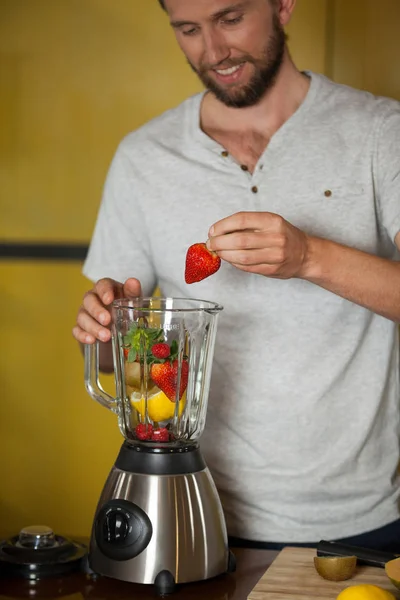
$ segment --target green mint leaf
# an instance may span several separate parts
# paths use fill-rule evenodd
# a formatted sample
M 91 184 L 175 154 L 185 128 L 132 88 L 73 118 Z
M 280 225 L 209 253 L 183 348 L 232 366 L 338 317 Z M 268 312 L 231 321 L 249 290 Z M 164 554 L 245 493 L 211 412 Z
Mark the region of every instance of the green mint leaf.
M 150 340 L 154 342 L 160 340 L 160 339 L 163 335 L 163 330 L 161 329 L 153 329 L 155 330 L 150 330 Z
M 157 329 L 138 327 L 134 324 L 132 324 L 127 334 L 123 338 L 125 346 L 131 346 L 134 352 L 136 358 L 136 353 L 140 353 L 142 355 L 145 349 L 147 350 L 147 354 L 146 358 L 148 363 L 150 358 L 150 350 L 156 341 L 161 341 L 163 338 L 163 330 L 158 328 Z
M 178 351 L 178 342 L 175 340 L 173 340 L 170 347 L 170 353 L 169 360 L 173 361 L 176 357 L 177 359 Z
M 137 353 L 135 349 L 133 348 L 131 348 L 128 354 L 128 362 L 130 362 L 130 363 L 135 361 Z
M 127 335 L 130 336 L 131 339 L 132 337 L 138 329 L 138 327 L 134 324 L 133 323 L 130 327 L 130 328 Z
M 133 335 L 132 344 L 134 348 L 138 351 L 140 351 L 146 343 L 147 337 L 144 331 L 145 330 L 137 329 Z

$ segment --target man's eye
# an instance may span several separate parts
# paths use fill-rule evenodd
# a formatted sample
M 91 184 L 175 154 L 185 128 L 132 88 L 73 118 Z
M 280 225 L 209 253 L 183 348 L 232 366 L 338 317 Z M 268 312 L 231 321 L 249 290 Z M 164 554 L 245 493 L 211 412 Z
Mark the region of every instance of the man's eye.
M 243 20 L 243 16 L 242 15 L 231 19 L 225 19 L 221 22 L 224 24 L 230 25 L 234 25 L 237 24 Z
M 190 28 L 192 29 L 182 30 L 182 34 L 186 36 L 191 36 L 195 35 L 196 32 L 197 34 L 197 28 Z

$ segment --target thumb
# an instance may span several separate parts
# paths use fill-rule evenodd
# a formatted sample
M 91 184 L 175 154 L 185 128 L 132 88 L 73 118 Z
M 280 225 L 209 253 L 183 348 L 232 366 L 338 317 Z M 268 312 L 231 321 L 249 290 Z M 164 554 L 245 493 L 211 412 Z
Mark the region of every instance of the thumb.
M 130 278 L 125 281 L 123 288 L 123 292 L 125 297 L 140 297 L 142 294 L 141 284 L 139 280 L 134 278 Z

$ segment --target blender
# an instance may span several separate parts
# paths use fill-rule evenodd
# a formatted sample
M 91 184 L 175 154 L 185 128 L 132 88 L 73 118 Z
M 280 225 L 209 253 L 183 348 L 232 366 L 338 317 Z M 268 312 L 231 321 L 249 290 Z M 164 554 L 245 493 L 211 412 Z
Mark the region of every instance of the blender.
M 142 297 L 116 300 L 112 306 L 112 341 L 116 391 L 115 399 L 105 392 L 99 384 L 98 343 L 85 346 L 85 385 L 90 396 L 117 415 L 120 430 L 125 439 L 100 496 L 93 523 L 89 552 L 89 566 L 95 573 L 117 579 L 136 583 L 153 584 L 160 595 L 171 593 L 177 584 L 204 580 L 235 570 L 235 558 L 229 550 L 225 520 L 217 489 L 200 450 L 199 442 L 205 423 L 218 316 L 223 307 L 213 302 L 179 298 Z

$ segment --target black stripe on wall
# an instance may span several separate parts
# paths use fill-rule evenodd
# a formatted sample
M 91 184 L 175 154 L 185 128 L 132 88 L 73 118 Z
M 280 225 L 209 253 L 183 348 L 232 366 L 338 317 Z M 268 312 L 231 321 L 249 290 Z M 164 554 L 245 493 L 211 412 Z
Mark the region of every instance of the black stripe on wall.
M 5 243 L 0 243 L 0 259 L 39 260 L 48 260 L 83 261 L 87 255 L 88 245 L 80 244 L 61 244 L 9 242 Z

